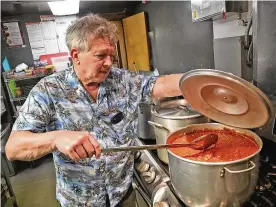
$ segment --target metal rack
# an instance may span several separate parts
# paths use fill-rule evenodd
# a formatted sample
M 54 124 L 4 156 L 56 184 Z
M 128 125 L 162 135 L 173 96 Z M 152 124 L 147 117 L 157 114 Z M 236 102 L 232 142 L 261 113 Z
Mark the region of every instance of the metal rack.
M 13 75 L 9 75 L 9 72 L 4 72 L 2 73 L 4 80 L 8 93 L 11 103 L 15 118 L 18 114 L 16 106 L 22 106 L 26 99 L 29 93 L 34 86 L 33 84 L 31 85 L 21 87 L 21 89 L 24 93 L 24 95 L 19 97 L 13 97 L 13 96 L 9 88 L 8 84 L 11 80 L 18 81 L 25 81 L 37 79 L 40 79 L 49 75 L 50 75 L 54 73 L 42 74 L 38 74 L 29 76 L 25 75 L 24 76 L 22 75 L 15 76 Z M 2 115 L 2 111 L 1 109 L 1 113 Z
M 17 76 L 7 77 L 7 73 L 5 72 L 4 71 L 3 78 L 4 76 L 4 81 L 7 82 L 9 82 L 11 80 L 19 81 L 20 80 L 25 80 L 39 78 L 45 77 L 49 75 L 50 74 L 40 74 L 29 76 Z
M 6 112 L 6 108 L 3 101 L 3 96 L 1 96 L 1 116 Z
M 2 124 L 1 122 L 1 206 L 8 207 L 18 207 L 13 189 L 11 185 L 9 177 L 9 173 L 7 171 L 9 163 L 6 162 L 5 145 L 6 142 L 8 138 L 10 131 L 11 125 L 10 123 Z M 3 97 L 1 97 L 1 119 L 2 117 L 2 116 L 6 111 L 5 103 L 3 101 Z
M 15 194 L 11 185 L 9 177 L 7 173 L 4 168 L 0 167 L 2 168 L 1 171 L 1 205 L 5 207 L 18 207 L 17 200 L 16 202 Z M 3 159 L 2 155 L 1 158 L 2 159 Z M 3 153 L 2 151 L 1 153 Z

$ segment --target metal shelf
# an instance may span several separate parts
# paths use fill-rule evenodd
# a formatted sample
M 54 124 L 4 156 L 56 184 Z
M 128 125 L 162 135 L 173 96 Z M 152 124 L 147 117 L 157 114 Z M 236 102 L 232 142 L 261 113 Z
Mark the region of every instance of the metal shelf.
M 10 129 L 11 125 L 10 123 L 7 123 L 2 125 L 4 128 L 2 129 L 1 127 L 1 140 L 2 138 L 9 129 Z
M 6 111 L 6 109 L 2 108 L 1 111 L 1 117 Z
M 15 98 L 11 98 L 11 101 L 21 101 L 26 99 L 28 97 L 19 97 Z
M 45 77 L 50 75 L 54 73 L 50 73 L 48 74 L 40 74 L 29 76 L 16 76 L 8 78 L 7 79 L 6 74 L 3 75 L 4 79 L 5 82 L 9 82 L 11 80 L 19 81 L 20 80 L 25 80 L 39 78 Z

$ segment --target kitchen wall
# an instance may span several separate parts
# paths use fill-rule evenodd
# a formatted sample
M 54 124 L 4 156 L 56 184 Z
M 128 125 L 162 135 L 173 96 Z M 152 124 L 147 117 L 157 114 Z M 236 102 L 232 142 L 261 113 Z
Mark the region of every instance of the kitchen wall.
M 224 38 L 233 37 L 242 36 L 246 33 L 245 32 L 246 27 L 244 26 L 239 25 L 239 24 L 236 13 L 227 13 L 226 15 L 226 19 L 222 19 L 214 20 L 213 23 L 213 29 L 214 39 Z M 247 21 L 251 10 L 252 10 L 252 1 L 248 1 L 248 11 L 250 12 L 245 12 L 241 14 L 242 19 L 245 21 Z M 252 31 L 250 31 L 250 34 L 252 34 Z
M 214 20 L 213 23 L 213 29 L 214 39 L 224 38 L 241 36 L 245 35 L 245 33 L 246 27 L 244 26 L 239 25 L 239 23 L 237 19 L 237 14 L 232 14 L 231 16 L 227 16 L 227 18 L 225 19 Z M 242 17 L 246 22 L 248 19 L 248 12 L 244 12 L 243 14 L 242 12 Z M 250 34 L 252 34 L 252 30 L 251 29 Z
M 19 20 L 20 27 L 23 34 L 24 41 L 26 46 L 21 48 L 7 48 L 5 40 L 1 32 L 1 63 L 6 55 L 7 56 L 10 66 L 13 68 L 19 64 L 22 63 L 28 64 L 26 65 L 31 66 L 33 65 L 33 58 L 27 33 L 27 30 L 25 24 L 27 22 L 39 22 L 40 20 L 40 16 L 35 14 L 31 15 L 23 15 L 11 17 L 2 18 L 2 20 L 8 19 L 9 20 Z
M 7 56 L 10 64 L 13 68 L 17 65 L 23 62 L 30 66 L 33 65 L 33 59 L 30 46 L 26 28 L 25 23 L 28 22 L 40 22 L 40 15 L 44 15 L 51 14 L 46 2 L 35 2 L 31 3 L 22 1 L 18 4 L 22 5 L 15 7 L 13 2 L 1 2 L 2 9 L 1 10 L 2 16 L 2 20 L 10 20 L 12 19 L 20 21 L 20 25 L 22 30 L 25 43 L 27 47 L 20 48 L 16 48 L 8 49 L 2 34 L 1 32 L 1 63 L 6 55 Z M 94 13 L 99 13 L 106 17 L 113 20 L 117 20 L 130 15 L 133 14 L 133 9 L 138 2 L 122 2 L 112 1 L 106 2 L 97 1 L 93 2 L 83 1 L 80 5 L 80 12 L 79 17 L 91 12 Z M 16 8 L 22 8 L 19 10 Z M 14 10 L 11 9 L 14 8 Z
M 148 23 L 149 40 L 151 47 L 151 63 L 154 68 L 158 68 L 160 74 L 165 74 L 181 72 L 185 72 L 194 68 L 214 68 L 213 45 L 213 34 L 212 21 L 193 23 L 191 13 L 191 5 L 189 1 L 166 2 L 158 2 L 154 1 L 144 4 L 140 3 L 136 8 L 134 12 L 138 13 L 142 11 L 146 11 Z
M 233 12 L 227 12 L 226 15 L 226 19 L 221 18 L 213 21 L 214 48 L 214 52 L 215 68 L 219 70 L 225 71 L 231 73 L 244 79 L 251 82 L 253 81 L 253 72 L 248 60 L 248 49 L 244 49 L 243 45 L 246 26 L 242 25 L 238 18 L 238 14 Z M 248 21 L 250 13 L 252 7 L 252 3 L 248 1 L 248 12 L 241 13 L 241 18 L 246 22 Z M 252 35 L 252 29 L 251 27 L 249 34 Z

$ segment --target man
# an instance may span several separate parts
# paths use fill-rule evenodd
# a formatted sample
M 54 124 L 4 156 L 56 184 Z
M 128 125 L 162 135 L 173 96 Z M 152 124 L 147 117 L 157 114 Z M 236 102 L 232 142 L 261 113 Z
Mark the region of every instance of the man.
M 114 24 L 97 15 L 90 14 L 75 21 L 67 30 L 66 40 L 73 63 L 73 67 L 49 76 L 43 79 L 33 88 L 21 109 L 6 147 L 7 157 L 11 160 L 35 160 L 49 153 L 53 153 L 56 172 L 56 197 L 62 206 L 113 206 L 126 206 L 133 201 L 133 193 L 130 186 L 132 181 L 134 157 L 132 153 L 128 152 L 109 153 L 101 154 L 101 147 L 127 146 L 133 145 L 137 126 L 137 106 L 141 99 L 149 101 L 153 98 L 175 96 L 181 95 L 178 85 L 181 74 L 177 74 L 160 77 L 140 75 L 121 69 L 112 68 L 112 62 L 115 52 L 115 44 L 117 40 L 117 29 Z M 123 114 L 122 121 L 117 119 L 118 123 L 113 123 L 112 118 L 117 114 Z

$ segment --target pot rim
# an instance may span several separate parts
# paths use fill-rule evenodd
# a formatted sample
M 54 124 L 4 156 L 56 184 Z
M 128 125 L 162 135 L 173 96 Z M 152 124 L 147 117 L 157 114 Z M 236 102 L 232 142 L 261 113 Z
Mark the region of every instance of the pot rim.
M 237 130 L 245 132 L 249 132 L 255 138 L 259 139 L 259 144 L 256 140 L 256 142 L 259 147 L 259 149 L 254 153 L 253 154 L 241 159 L 233 161 L 223 162 L 207 162 L 191 160 L 186 158 L 180 157 L 180 156 L 175 154 L 169 149 L 167 150 L 170 155 L 176 157 L 181 160 L 187 162 L 195 164 L 211 166 L 230 165 L 246 161 L 257 155 L 262 150 L 263 144 L 262 140 L 261 139 L 258 135 L 251 131 L 246 129 L 243 129 L 232 127 L 218 123 L 204 123 L 202 124 L 192 124 L 185 127 L 179 129 L 171 133 L 167 136 L 166 142 L 166 144 L 169 137 L 176 132 L 180 131 L 180 130 L 194 126 L 201 126 L 207 128 L 208 128 L 208 124 L 210 126 L 219 126 L 225 128 L 231 129 L 233 130 Z
M 203 115 L 198 112 L 196 112 L 198 113 L 193 115 L 179 116 L 162 115 L 161 115 L 155 111 L 157 110 L 157 109 L 161 107 L 161 105 L 166 104 L 168 104 L 175 101 L 183 101 L 187 104 L 189 103 L 184 98 L 182 99 L 170 100 L 162 102 L 159 104 L 153 106 L 151 110 L 151 113 L 157 117 L 164 119 L 177 120 L 190 119 L 199 117 L 203 117 Z

